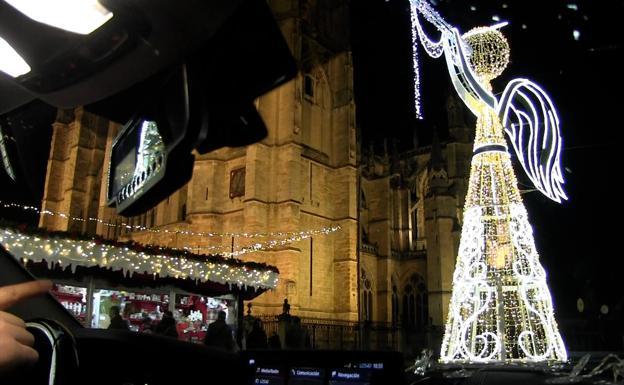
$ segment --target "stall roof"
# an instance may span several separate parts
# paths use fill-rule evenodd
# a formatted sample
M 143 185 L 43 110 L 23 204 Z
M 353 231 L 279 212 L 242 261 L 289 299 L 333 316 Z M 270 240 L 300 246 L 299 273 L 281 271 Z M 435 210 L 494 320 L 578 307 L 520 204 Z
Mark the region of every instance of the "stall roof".
M 277 285 L 279 274 L 278 269 L 272 266 L 213 255 L 199 255 L 177 250 L 127 243 L 120 243 L 99 239 L 82 239 L 66 233 L 32 232 L 25 232 L 3 227 L 0 231 L 0 243 L 17 259 L 27 264 L 33 273 L 52 277 L 65 278 L 91 276 L 107 281 L 113 286 L 120 285 L 127 287 L 154 287 L 168 285 L 176 286 L 184 290 L 208 295 L 223 294 L 230 292 L 237 293 L 245 299 L 250 299 L 269 289 L 274 289 Z

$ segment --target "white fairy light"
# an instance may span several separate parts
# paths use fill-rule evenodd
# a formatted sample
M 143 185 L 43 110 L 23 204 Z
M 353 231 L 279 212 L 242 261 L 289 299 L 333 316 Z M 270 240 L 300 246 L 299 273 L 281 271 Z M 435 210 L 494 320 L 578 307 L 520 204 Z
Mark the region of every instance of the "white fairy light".
M 465 202 L 462 233 L 453 279 L 453 288 L 440 355 L 442 363 L 566 361 L 567 354 L 553 314 L 553 306 L 544 271 L 539 262 L 532 231 L 520 194 L 504 135 L 506 131 L 522 166 L 538 189 L 554 201 L 564 197 L 560 165 L 561 139 L 557 114 L 548 95 L 535 84 L 525 79 L 510 81 L 499 101 L 493 96 L 489 82 L 503 71 L 509 61 L 509 46 L 499 30 L 505 23 L 476 28 L 463 35 L 449 25 L 423 0 L 410 0 L 411 9 L 420 13 L 442 33 L 445 57 L 451 78 L 458 93 L 477 118 L 476 134 L 467 196 Z M 422 29 L 416 22 L 415 29 L 420 35 Z
M 578 41 L 580 38 L 581 34 L 579 30 L 573 30 L 573 36 L 574 40 Z
M 420 65 L 418 55 L 418 51 L 419 41 L 429 56 L 436 58 L 440 57 L 443 52 L 443 48 L 442 39 L 436 42 L 425 34 L 418 19 L 419 12 L 423 13 L 426 19 L 430 20 L 434 19 L 436 15 L 435 11 L 430 8 L 421 5 L 422 9 L 418 9 L 419 4 L 414 1 L 410 1 L 411 20 L 412 30 L 412 58 L 414 74 L 414 98 L 415 114 L 418 119 L 423 119 L 421 102 L 420 81 Z
M 0 229 L 0 243 L 17 259 L 25 258 L 34 262 L 47 261 L 50 268 L 54 262 L 74 270 L 77 266 L 88 267 L 98 266 L 114 270 L 121 270 L 124 274 L 131 273 L 157 274 L 162 277 L 171 277 L 189 279 L 235 285 L 239 287 L 253 287 L 263 289 L 274 289 L 277 285 L 279 274 L 270 268 L 263 269 L 244 265 L 233 265 L 224 260 L 221 264 L 210 260 L 202 261 L 191 260 L 186 256 L 174 256 L 163 254 L 149 254 L 139 251 L 130 251 L 128 248 L 96 243 L 95 241 L 52 238 L 47 239 L 17 232 L 9 229 Z M 85 250 L 92 250 L 90 254 L 86 255 Z
M 418 57 L 418 33 L 416 28 L 415 28 L 418 23 L 417 16 L 417 12 L 414 3 L 410 2 L 411 13 L 412 31 L 412 58 L 414 74 L 414 105 L 416 118 L 421 119 L 423 118 L 421 107 L 420 84 L 420 67 Z
M 414 47 L 416 41 L 414 34 L 419 35 L 423 46 L 428 53 L 427 47 L 434 43 L 423 32 L 418 20 L 418 14 L 422 15 L 426 20 L 435 26 L 442 35 L 441 40 L 451 80 L 460 97 L 476 116 L 480 113 L 479 105 L 484 104 L 497 111 L 513 143 L 513 147 L 525 171 L 537 189 L 551 199 L 559 203 L 563 199 L 567 199 L 562 187 L 564 182 L 561 170 L 561 141 L 557 113 L 547 94 L 536 84 L 525 79 L 515 79 L 508 84 L 502 96 L 497 100 L 491 92 L 488 79 L 479 79 L 478 69 L 466 64 L 471 56 L 471 48 L 469 42 L 474 34 L 488 32 L 492 32 L 491 36 L 495 37 L 495 31 L 505 26 L 508 22 L 501 22 L 488 27 L 479 27 L 460 35 L 456 28 L 450 25 L 424 0 L 410 0 L 410 7 L 412 22 L 412 40 Z M 533 139 L 528 147 L 522 144 L 522 136 L 513 130 L 528 131 Z M 418 63 L 414 62 L 415 84 L 419 84 Z M 415 96 L 420 104 L 421 93 L 419 89 Z M 538 138 L 543 140 L 542 148 L 537 148 Z M 548 152 L 548 156 L 539 156 L 544 151 Z M 489 43 L 482 48 L 489 48 Z M 546 129 L 539 129 L 544 124 Z M 521 26 L 526 30 L 526 24 Z M 510 109 L 514 114 L 509 114 Z
M 557 202 L 568 198 L 563 189 L 564 180 L 561 165 L 561 158 L 562 140 L 560 131 L 558 114 L 551 99 L 541 87 L 527 79 L 519 78 L 511 81 L 506 87 L 501 97 L 498 109 L 501 119 L 522 167 L 535 187 L 547 197 Z M 527 144 L 525 137 L 525 129 L 529 132 Z M 541 155 L 543 151 L 547 151 L 547 157 Z M 542 165 L 541 159 L 546 159 Z

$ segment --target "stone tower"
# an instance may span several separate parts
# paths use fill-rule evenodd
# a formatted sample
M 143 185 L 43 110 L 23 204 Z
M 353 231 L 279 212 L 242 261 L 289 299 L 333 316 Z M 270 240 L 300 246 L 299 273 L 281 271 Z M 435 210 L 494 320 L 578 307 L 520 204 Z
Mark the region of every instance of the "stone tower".
M 425 216 L 425 229 L 427 241 L 427 282 L 429 302 L 429 315 L 434 325 L 441 325 L 445 317 L 451 292 L 453 267 L 455 263 L 456 244 L 454 235 L 458 212 L 457 199 L 451 190 L 452 184 L 443 158 L 436 128 L 433 135 L 430 161 L 428 167 L 428 188 L 424 196 Z
M 85 111 L 81 107 L 74 110 L 59 110 L 56 120 L 53 125 L 53 133 L 50 154 L 48 162 L 45 187 L 42 205 L 42 210 L 65 213 L 69 217 L 42 215 L 38 226 L 51 230 L 95 234 L 96 228 L 96 222 L 71 220 L 70 218 L 77 218 L 98 217 L 99 197 L 104 175 L 102 166 L 106 144 L 106 137 L 109 130 L 109 122 Z

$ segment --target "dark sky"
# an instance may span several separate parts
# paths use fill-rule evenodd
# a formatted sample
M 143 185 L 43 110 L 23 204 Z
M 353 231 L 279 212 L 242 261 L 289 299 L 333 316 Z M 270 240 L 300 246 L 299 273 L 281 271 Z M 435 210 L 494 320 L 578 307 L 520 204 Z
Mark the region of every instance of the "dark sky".
M 568 315 L 576 314 L 576 298 L 583 297 L 587 308 L 582 317 L 597 317 L 600 305 L 607 304 L 613 314 L 616 306 L 621 310 L 624 303 L 622 279 L 621 224 L 621 200 L 617 179 L 622 173 L 619 138 L 621 129 L 623 80 L 622 43 L 624 34 L 618 28 L 624 9 L 624 1 L 554 1 L 540 2 L 512 0 L 506 1 L 446 1 L 432 2 L 446 20 L 464 32 L 475 26 L 495 24 L 494 16 L 511 24 L 502 29 L 511 46 L 511 62 L 506 71 L 493 84 L 495 93 L 502 91 L 509 79 L 524 76 L 540 84 L 551 96 L 559 112 L 564 145 L 562 158 L 569 201 L 558 204 L 535 192 L 524 195 L 540 255 L 548 274 L 558 312 Z M 354 27 L 353 41 L 358 124 L 362 130 L 364 143 L 395 137 L 405 149 L 411 147 L 413 127 L 417 129 L 421 144 L 430 142 L 432 126 L 439 126 L 443 139 L 445 126 L 444 101 L 451 89 L 443 59 L 431 60 L 420 50 L 422 87 L 425 121 L 415 121 L 412 104 L 411 40 L 408 1 L 404 0 L 366 0 L 353 2 Z M 578 30 L 578 41 L 573 35 Z

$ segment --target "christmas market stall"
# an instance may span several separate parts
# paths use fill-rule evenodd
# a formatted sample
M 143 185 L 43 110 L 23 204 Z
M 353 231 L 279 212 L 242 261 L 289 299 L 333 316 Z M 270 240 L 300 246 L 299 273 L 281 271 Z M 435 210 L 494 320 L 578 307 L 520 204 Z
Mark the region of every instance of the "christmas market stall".
M 278 269 L 272 266 L 213 255 L 198 255 L 185 251 L 137 244 L 130 242 L 121 243 L 97 238 L 86 238 L 65 233 L 55 233 L 40 231 L 30 231 L 2 228 L 0 232 L 0 244 L 37 277 L 51 279 L 55 282 L 53 294 L 85 327 L 108 328 L 111 324 L 111 315 L 118 309 L 129 330 L 140 332 L 158 332 L 158 324 L 169 310 L 175 319 L 178 338 L 194 342 L 202 341 L 208 324 L 215 320 L 220 311 L 226 312 L 226 321 L 235 331 L 242 320 L 243 310 L 242 301 L 253 299 L 267 290 L 274 289 L 278 281 Z

